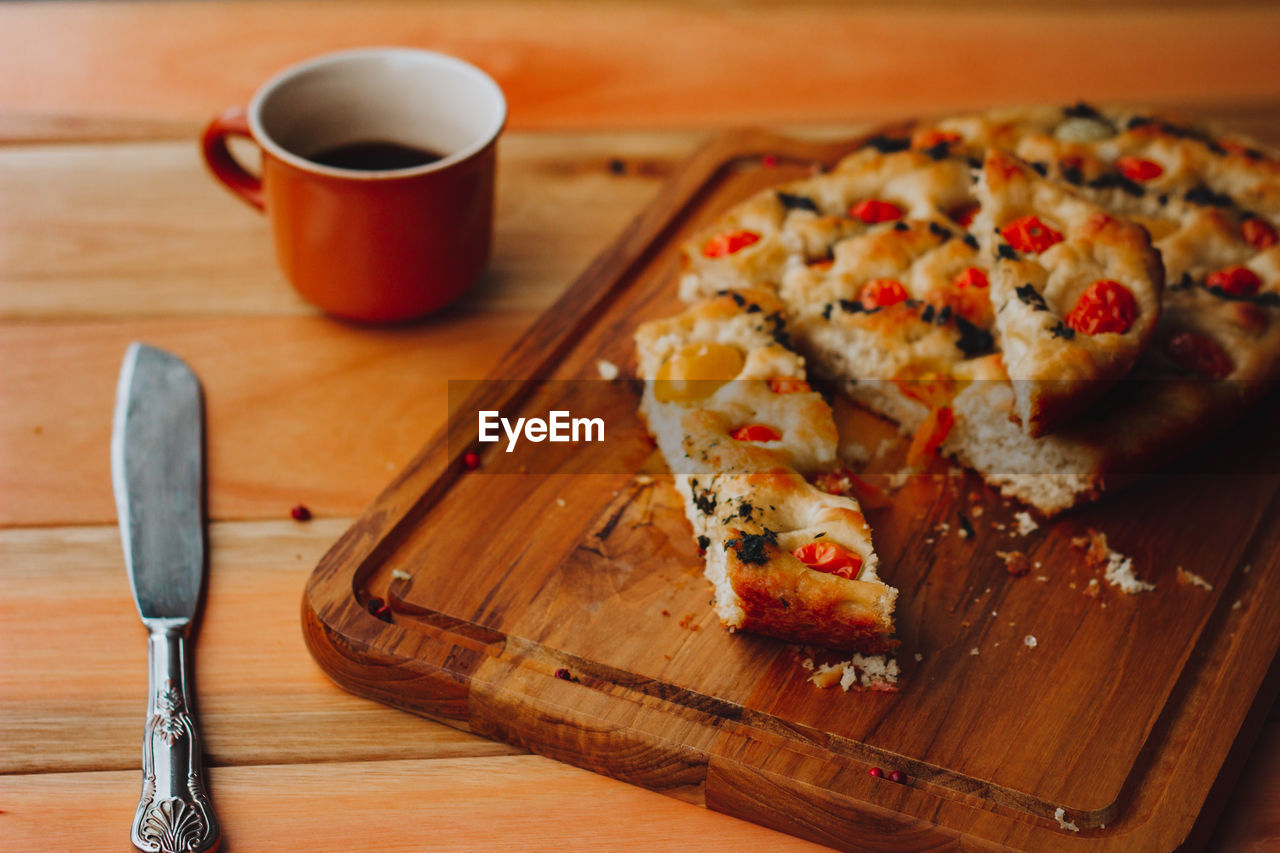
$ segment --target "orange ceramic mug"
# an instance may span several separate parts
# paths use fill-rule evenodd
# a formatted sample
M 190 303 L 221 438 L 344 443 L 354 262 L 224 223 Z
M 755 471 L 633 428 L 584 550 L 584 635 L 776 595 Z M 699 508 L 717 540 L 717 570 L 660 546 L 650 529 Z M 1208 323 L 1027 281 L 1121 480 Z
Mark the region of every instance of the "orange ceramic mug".
M 496 141 L 506 119 L 506 102 L 498 85 L 481 70 L 456 58 L 429 51 L 404 48 L 368 48 L 326 55 L 286 69 L 259 88 L 247 109 L 232 108 L 213 120 L 202 135 L 203 154 L 213 174 L 236 194 L 268 215 L 281 268 L 301 295 L 333 315 L 364 322 L 391 322 L 421 317 L 455 300 L 480 276 L 489 258 L 492 235 Z M 252 174 L 231 156 L 227 138 L 238 135 L 252 139 L 262 151 L 261 176 Z

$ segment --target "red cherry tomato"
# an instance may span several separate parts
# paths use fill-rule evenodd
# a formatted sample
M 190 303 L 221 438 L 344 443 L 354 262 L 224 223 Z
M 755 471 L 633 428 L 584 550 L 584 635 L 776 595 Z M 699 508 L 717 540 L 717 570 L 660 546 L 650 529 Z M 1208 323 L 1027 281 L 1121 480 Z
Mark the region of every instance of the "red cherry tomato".
M 1002 235 L 1014 249 L 1023 252 L 1041 253 L 1062 240 L 1064 235 L 1048 226 L 1032 214 L 1010 222 L 1001 231 Z
M 869 309 L 894 305 L 905 301 L 909 298 L 905 287 L 896 279 L 888 278 L 884 279 L 875 279 L 864 285 L 860 292 L 859 300 L 865 308 Z
M 1155 179 L 1164 173 L 1163 167 L 1159 164 L 1152 161 L 1130 156 L 1117 158 L 1116 166 L 1123 176 L 1135 182 L 1143 182 Z
M 1275 228 L 1267 222 L 1255 217 L 1244 219 L 1241 225 L 1241 235 L 1244 241 L 1260 251 L 1267 249 L 1276 244 L 1280 239 Z
M 761 236 L 748 230 L 739 230 L 715 235 L 706 242 L 702 248 L 703 255 L 709 258 L 716 258 L 735 253 L 759 241 Z
M 1123 285 L 1112 280 L 1104 279 L 1091 283 L 1080 296 L 1075 305 L 1064 321 L 1067 326 L 1083 334 L 1094 335 L 1102 333 L 1125 333 L 1131 328 L 1138 314 L 1138 305 L 1131 291 Z
M 903 211 L 898 205 L 880 200 L 869 199 L 857 203 L 850 207 L 849 212 L 850 216 L 869 224 L 897 220 L 902 217 Z
M 1257 294 L 1261 287 L 1262 281 L 1256 273 L 1244 266 L 1238 266 L 1214 272 L 1207 276 L 1205 283 L 1207 287 L 1220 289 L 1225 293 L 1236 296 L 1252 296 Z
M 810 385 L 804 379 L 788 378 L 772 378 L 768 380 L 768 384 L 771 391 L 778 394 L 797 393 L 807 392 L 811 391 Z
M 792 554 L 808 567 L 819 572 L 835 574 L 848 579 L 855 579 L 863 561 L 859 555 L 847 548 L 834 542 L 824 542 L 818 541 L 801 546 L 793 550 Z
M 987 276 L 984 271 L 976 267 L 968 267 L 954 277 L 953 284 L 956 288 L 985 288 L 989 286 L 989 281 Z
M 765 425 L 754 424 L 741 427 L 732 432 L 731 436 L 734 440 L 748 442 L 767 442 L 780 440 L 781 436 L 777 431 Z
M 1207 379 L 1225 379 L 1234 369 L 1232 359 L 1214 340 L 1203 334 L 1195 332 L 1181 332 L 1170 338 L 1166 345 L 1166 350 L 1171 359 L 1179 366 Z

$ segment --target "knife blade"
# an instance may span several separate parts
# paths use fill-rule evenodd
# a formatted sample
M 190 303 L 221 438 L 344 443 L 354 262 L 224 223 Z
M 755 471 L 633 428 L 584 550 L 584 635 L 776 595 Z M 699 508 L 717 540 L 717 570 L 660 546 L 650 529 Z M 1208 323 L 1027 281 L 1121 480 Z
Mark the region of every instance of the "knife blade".
M 202 853 L 216 849 L 221 833 L 207 794 L 203 765 L 203 743 L 192 702 L 190 662 L 186 642 L 198 608 L 206 568 L 203 395 L 199 381 L 187 365 L 171 354 L 135 341 L 127 350 L 119 376 L 111 448 L 112 477 L 125 562 L 140 618 L 148 630 L 148 705 L 143 744 L 143 786 L 130 837 L 135 848 L 153 853 Z

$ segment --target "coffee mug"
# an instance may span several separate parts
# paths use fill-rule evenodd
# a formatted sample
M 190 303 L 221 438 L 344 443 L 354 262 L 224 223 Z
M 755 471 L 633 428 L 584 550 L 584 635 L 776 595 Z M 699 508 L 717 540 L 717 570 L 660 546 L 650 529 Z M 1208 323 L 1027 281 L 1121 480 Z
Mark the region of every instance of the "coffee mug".
M 268 215 L 280 266 L 301 296 L 335 316 L 364 322 L 390 322 L 419 318 L 455 300 L 480 276 L 489 259 L 492 236 L 497 137 L 505 124 L 506 104 L 502 91 L 487 74 L 462 60 L 432 51 L 404 48 L 368 48 L 330 54 L 290 67 L 269 80 L 256 92 L 247 108 L 232 108 L 212 120 L 202 135 L 203 156 L 215 176 L 242 199 Z M 249 137 L 262 151 L 260 175 L 252 174 L 233 157 L 227 143 L 231 136 Z

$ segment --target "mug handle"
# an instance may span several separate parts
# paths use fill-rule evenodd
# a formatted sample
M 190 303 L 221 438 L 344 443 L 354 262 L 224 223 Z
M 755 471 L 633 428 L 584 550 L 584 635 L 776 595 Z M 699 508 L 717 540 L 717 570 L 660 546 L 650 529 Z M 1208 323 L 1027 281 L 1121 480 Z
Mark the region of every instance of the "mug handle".
M 247 171 L 231 154 L 228 144 L 229 136 L 240 136 L 253 141 L 246 112 L 243 107 L 232 107 L 215 117 L 204 130 L 202 137 L 202 148 L 204 159 L 216 178 L 247 203 L 261 211 L 265 209 L 261 178 Z

